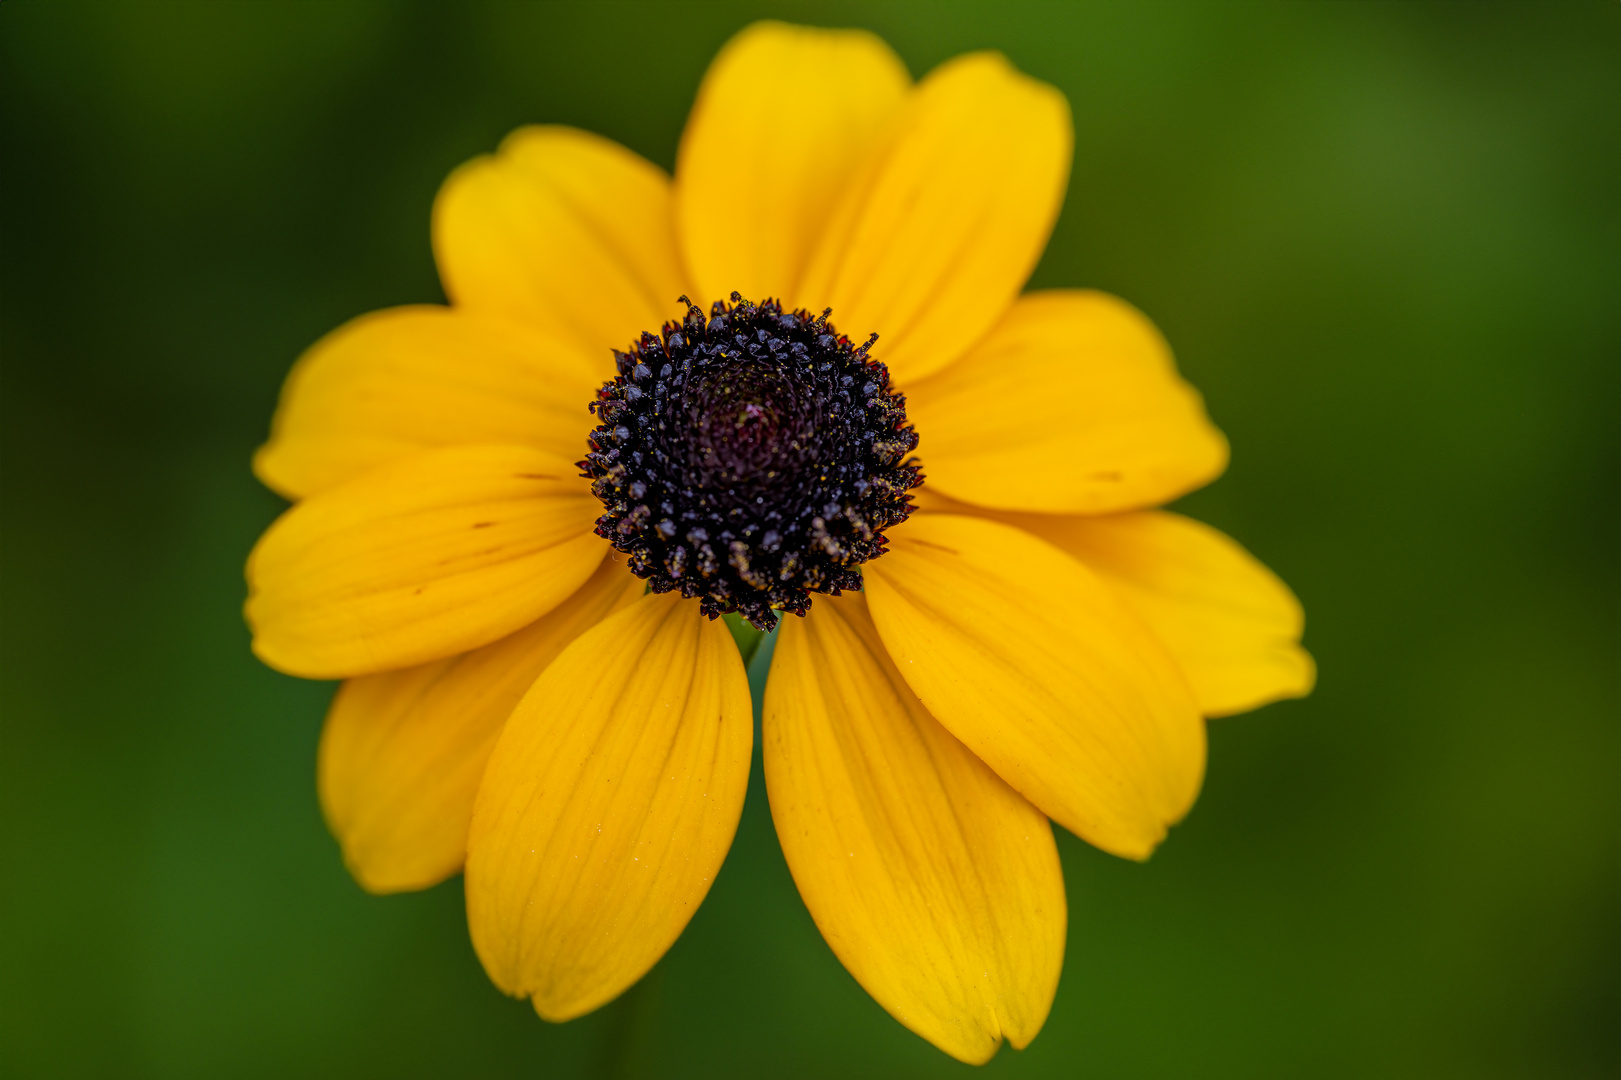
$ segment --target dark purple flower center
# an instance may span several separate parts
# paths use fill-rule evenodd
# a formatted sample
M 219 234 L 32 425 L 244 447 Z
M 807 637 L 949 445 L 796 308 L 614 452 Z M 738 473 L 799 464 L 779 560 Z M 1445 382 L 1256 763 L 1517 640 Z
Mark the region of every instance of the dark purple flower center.
M 730 304 L 717 300 L 708 317 L 687 299 L 687 315 L 616 354 L 619 374 L 601 388 L 591 408 L 599 420 L 581 467 L 605 508 L 595 530 L 628 556 L 630 568 L 657 592 L 679 590 L 712 617 L 736 611 L 761 630 L 774 628 L 780 610 L 804 615 L 812 594 L 862 588 L 858 565 L 885 552 L 884 529 L 904 521 L 912 510 L 909 490 L 924 480 L 913 452 L 919 437 L 906 421 L 904 397 L 891 391 L 886 366 L 867 355 L 878 335 L 855 347 L 828 322 L 829 310 L 816 317 L 803 310 L 786 312 L 772 299 L 755 306 L 734 292 Z

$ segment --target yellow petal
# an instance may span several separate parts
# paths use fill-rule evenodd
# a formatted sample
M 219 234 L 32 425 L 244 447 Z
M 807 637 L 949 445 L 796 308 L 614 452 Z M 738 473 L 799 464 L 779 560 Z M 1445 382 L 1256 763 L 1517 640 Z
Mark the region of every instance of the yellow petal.
M 1307 695 L 1315 682 L 1312 657 L 1298 645 L 1305 621 L 1301 606 L 1285 584 L 1245 549 L 1220 531 L 1176 513 L 1154 511 L 1101 516 L 996 515 L 1071 553 L 1106 580 L 1153 631 L 1185 673 L 1206 716 L 1231 715 L 1273 701 Z
M 524 447 L 474 445 L 429 451 L 385 466 L 304 500 L 282 515 L 262 537 L 249 559 L 247 617 L 254 632 L 253 650 L 267 665 L 308 678 L 347 677 L 406 667 L 480 647 L 530 624 L 574 592 L 595 570 L 608 546 L 590 532 L 600 507 L 572 464 L 542 450 Z
M 469 925 L 476 950 L 493 982 L 510 995 L 530 998 L 541 1017 L 558 1022 L 589 1012 L 612 999 L 640 978 L 674 942 L 705 896 L 733 838 L 745 793 L 752 743 L 752 709 L 739 653 L 724 622 L 703 620 L 697 605 L 670 594 L 646 596 L 577 639 L 544 673 L 512 714 L 492 756 L 475 805 L 469 837 L 466 882 Z
M 985 340 L 951 368 L 906 388 L 908 413 L 917 428 L 929 486 L 958 499 L 988 507 L 1058 513 L 1101 513 L 1161 504 L 1212 481 L 1226 467 L 1227 442 L 1206 416 L 1200 395 L 1178 375 L 1165 340 L 1140 312 L 1112 296 L 1094 291 L 1054 290 L 1022 296 Z
M 300 358 L 284 386 L 270 441 L 255 455 L 255 472 L 269 487 L 294 500 L 343 482 L 371 468 L 432 447 L 469 443 L 501 443 L 537 446 L 572 461 L 582 457 L 593 421 L 587 409 L 599 384 L 613 375 L 610 353 L 588 354 L 577 345 L 522 324 L 429 305 L 379 311 L 357 318 L 320 340 Z
M 1005 1037 L 1021 1048 L 1037 1034 L 1049 1011 L 1062 966 L 1066 913 L 1061 867 L 1048 821 L 928 714 L 904 681 L 879 640 L 860 593 L 818 598 L 806 620 L 788 620 L 780 633 L 766 691 L 763 728 L 765 770 L 772 813 L 785 857 L 807 906 L 829 944 L 858 981 L 900 1022 L 958 1059 L 975 1064 L 989 1060 Z
M 891 551 L 863 567 L 871 614 L 884 643 L 907 682 L 941 723 L 1043 812 L 1092 844 L 1121 856 L 1143 859 L 1192 805 L 1203 777 L 1205 728 L 1184 677 L 1156 639 L 1091 572 L 1065 553 L 1017 528 L 981 518 L 924 512 L 890 532 Z
M 426 888 L 462 870 L 473 802 L 491 751 L 511 711 L 540 674 L 571 641 L 618 608 L 642 596 L 644 585 L 621 562 L 609 557 L 578 592 L 531 625 L 486 647 L 433 663 L 349 680 L 335 696 L 322 734 L 318 759 L 318 787 L 327 822 L 342 846 L 345 861 L 360 884 L 375 894 Z
M 957 58 L 936 69 L 918 85 L 886 139 L 874 150 L 822 232 L 799 290 L 800 302 L 813 307 L 832 305 L 835 325 L 857 341 L 876 331 L 881 341 L 874 353 L 902 384 L 925 377 L 960 356 L 990 329 L 1019 292 L 1043 250 L 1062 201 L 1073 149 L 1069 106 L 1057 90 L 1017 73 L 999 54 L 979 53 Z
M 477 158 L 454 171 L 441 189 L 433 213 L 434 248 L 444 288 L 457 307 L 503 314 L 567 337 L 597 356 L 626 347 L 643 331 L 657 332 L 663 321 L 682 313 L 677 297 L 688 290 L 677 251 L 670 180 L 660 169 L 610 140 L 568 127 L 538 126 L 518 129 L 504 140 L 497 155 Z
M 677 165 L 677 208 L 683 249 L 704 298 L 700 303 L 726 297 L 735 289 L 757 302 L 767 296 L 793 299 L 812 244 L 852 172 L 902 103 L 911 82 L 905 67 L 884 42 L 866 31 L 814 29 L 767 21 L 753 24 L 731 39 L 710 64 L 683 136 Z

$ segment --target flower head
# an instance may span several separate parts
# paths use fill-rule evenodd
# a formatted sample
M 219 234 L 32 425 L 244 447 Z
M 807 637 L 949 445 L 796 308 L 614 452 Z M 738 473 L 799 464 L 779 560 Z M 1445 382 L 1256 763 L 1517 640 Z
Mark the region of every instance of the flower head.
M 754 737 L 744 666 L 719 613 L 780 629 L 763 706 L 764 763 L 772 816 L 800 893 L 834 951 L 874 998 L 909 1028 L 966 1062 L 1033 1039 L 1049 1011 L 1062 960 L 1067 908 L 1049 817 L 1107 852 L 1144 859 L 1193 803 L 1204 773 L 1204 718 L 1307 692 L 1313 679 L 1298 606 L 1281 582 L 1224 535 L 1156 507 L 1211 480 L 1226 466 L 1226 447 L 1150 322 L 1118 299 L 1085 290 L 1020 293 L 1049 235 L 1066 187 L 1072 132 L 1064 98 L 988 53 L 953 59 L 917 83 L 875 36 L 759 23 L 732 39 L 705 75 L 672 178 L 618 145 L 567 127 L 527 127 L 449 177 L 434 208 L 434 249 L 450 305 L 392 309 L 359 318 L 315 345 L 295 367 L 255 470 L 296 504 L 268 530 L 248 562 L 254 649 L 270 665 L 300 676 L 340 679 L 318 760 L 322 805 L 356 878 L 377 893 L 425 887 L 464 869 L 471 937 L 491 980 L 556 1021 L 594 1010 L 639 979 L 679 936 L 718 872 L 741 813 Z

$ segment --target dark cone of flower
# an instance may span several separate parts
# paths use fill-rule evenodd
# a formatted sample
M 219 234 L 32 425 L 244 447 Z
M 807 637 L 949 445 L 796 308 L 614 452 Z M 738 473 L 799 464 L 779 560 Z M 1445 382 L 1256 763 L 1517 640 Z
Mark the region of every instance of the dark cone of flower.
M 904 521 L 911 511 L 909 490 L 923 482 L 920 467 L 910 456 L 919 438 L 907 423 L 903 396 L 892 392 L 886 366 L 867 355 L 878 335 L 855 347 L 828 322 L 831 309 L 814 318 L 804 310 L 786 312 L 772 299 L 755 306 L 734 292 L 731 305 L 717 300 L 709 317 L 689 301 L 684 320 L 665 324 L 660 337 L 646 332 L 628 352 L 615 352 L 619 375 L 602 387 L 591 407 L 601 423 L 590 435 L 590 452 L 580 465 L 605 509 L 595 530 L 628 556 L 629 567 L 657 592 L 679 590 L 711 617 L 736 611 L 763 631 L 776 626 L 778 610 L 804 615 L 812 593 L 862 588 L 857 565 L 884 553 L 884 529 Z

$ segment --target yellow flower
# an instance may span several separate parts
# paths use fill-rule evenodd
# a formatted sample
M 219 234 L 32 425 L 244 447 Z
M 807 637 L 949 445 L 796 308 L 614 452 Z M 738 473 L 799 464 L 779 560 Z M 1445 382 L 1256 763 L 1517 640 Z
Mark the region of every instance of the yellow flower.
M 1049 817 L 1106 852 L 1144 859 L 1195 800 L 1205 764 L 1204 718 L 1307 692 L 1313 677 L 1297 602 L 1273 575 L 1220 532 L 1156 507 L 1210 481 L 1226 466 L 1227 448 L 1150 322 L 1122 301 L 1089 290 L 1020 293 L 1059 212 L 1071 157 L 1071 121 L 1064 97 L 987 52 L 953 59 L 914 85 L 896 55 L 871 34 L 758 23 L 728 43 L 705 76 L 671 177 L 615 143 L 568 127 L 527 127 L 449 177 L 433 210 L 434 249 L 450 305 L 397 308 L 358 318 L 313 346 L 292 371 L 256 473 L 296 504 L 268 530 L 248 562 L 254 649 L 267 664 L 301 677 L 340 678 L 318 761 L 322 804 L 356 879 L 375 893 L 426 887 L 464 870 L 470 934 L 491 980 L 553 1021 L 582 1015 L 621 994 L 667 951 L 708 891 L 738 824 L 753 747 L 750 696 L 739 652 L 716 612 L 738 610 L 763 628 L 788 612 L 764 695 L 763 750 L 771 813 L 800 894 L 837 956 L 886 1010 L 942 1050 L 971 1063 L 1032 1040 L 1047 1016 L 1061 968 L 1067 909 Z

